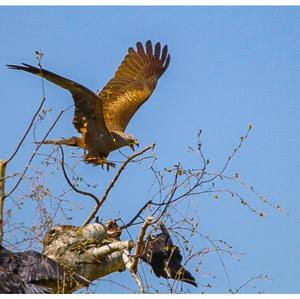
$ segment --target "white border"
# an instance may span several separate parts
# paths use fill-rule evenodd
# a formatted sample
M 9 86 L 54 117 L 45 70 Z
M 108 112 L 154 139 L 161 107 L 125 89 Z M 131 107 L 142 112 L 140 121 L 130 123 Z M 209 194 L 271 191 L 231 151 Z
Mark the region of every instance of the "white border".
M 183 1 L 177 0 L 143 0 L 139 1 L 135 0 L 44 0 L 42 3 L 41 0 L 0 0 L 0 6 L 45 6 L 49 5 L 56 6 L 102 6 L 100 5 L 109 6 L 234 6 L 232 5 L 241 6 L 255 5 L 258 6 L 300 6 L 300 1 L 298 0 L 237 0 L 224 1 L 208 0 L 187 0 Z M 145 294 L 141 297 L 147 299 L 159 296 L 162 299 L 181 299 L 200 298 L 198 297 L 212 299 L 237 298 L 250 299 L 254 298 L 269 299 L 278 299 L 285 298 L 290 299 L 299 298 L 299 295 L 295 294 L 242 294 L 244 295 L 236 294 L 233 295 L 229 294 L 185 294 L 178 295 L 174 294 L 170 295 L 164 294 L 157 294 L 153 295 Z M 128 294 L 124 295 L 110 294 L 96 294 L 94 295 L 81 295 L 79 296 L 89 297 L 100 296 L 111 299 L 130 298 L 140 298 L 141 294 L 132 295 Z M 1 298 L 20 298 L 18 295 L 7 295 L 1 294 Z M 23 294 L 22 298 L 32 298 L 32 294 Z M 49 296 L 56 296 L 54 295 L 39 295 L 39 297 L 49 298 Z M 67 299 L 76 295 L 63 295 Z
M 115 299 L 139 299 L 137 298 L 146 299 L 151 299 L 155 298 L 164 299 L 225 299 L 234 299 L 238 298 L 247 299 L 283 299 L 281 298 L 294 299 L 299 298 L 299 294 L 167 294 L 120 294 L 85 294 L 77 295 L 66 294 L 61 296 L 65 299 L 71 299 L 75 297 L 73 296 L 78 296 L 88 298 L 99 299 L 99 295 L 104 298 Z M 13 295 L 9 295 L 1 294 L 1 298 L 6 299 L 17 299 L 21 298 L 20 296 L 25 299 L 32 298 L 32 294 Z M 53 297 L 57 298 L 57 295 L 44 295 L 39 294 L 37 298 L 44 298 L 46 299 L 53 296 Z
M 230 1 L 222 0 L 185 0 L 187 1 L 179 0 L 139 0 L 141 1 L 133 0 L 43 0 L 45 1 L 37 0 L 0 0 L 0 5 L 14 6 L 25 5 L 44 6 L 48 5 L 63 6 L 98 6 L 102 5 L 109 6 L 175 6 L 215 6 L 234 5 L 243 6 L 247 5 L 268 6 L 278 5 L 283 6 L 300 6 L 300 1 L 298 0 L 242 0 L 228 0 Z

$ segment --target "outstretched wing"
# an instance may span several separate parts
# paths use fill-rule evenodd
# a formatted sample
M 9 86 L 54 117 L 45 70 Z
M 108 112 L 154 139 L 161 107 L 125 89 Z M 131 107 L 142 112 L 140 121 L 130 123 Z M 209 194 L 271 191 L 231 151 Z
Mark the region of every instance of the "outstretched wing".
M 103 110 L 106 126 L 111 130 L 115 130 L 124 131 L 131 118 L 138 109 L 150 96 L 154 90 L 158 80 L 168 67 L 170 60 L 167 45 L 165 45 L 161 51 L 161 43 L 156 43 L 154 50 L 153 49 L 151 41 L 147 41 L 145 50 L 141 42 L 136 42 L 137 50 L 130 48 L 128 49 L 128 53 L 117 70 L 114 77 L 111 79 L 99 94 L 99 95 L 103 102 Z
M 26 64 L 20 65 L 6 65 L 11 69 L 21 70 L 40 76 L 57 85 L 69 91 L 72 95 L 75 106 L 75 111 L 73 121 L 73 123 L 78 132 L 82 134 L 83 140 L 89 147 L 93 147 L 93 144 L 100 142 L 99 137 L 100 136 L 111 138 L 111 137 L 107 129 L 103 115 L 102 101 L 96 94 L 84 86 L 76 82 L 63 77 L 49 71 Z M 95 145 L 97 148 L 99 145 Z
M 0 266 L 0 294 L 45 294 L 50 293 L 51 290 L 46 287 L 34 284 L 24 281 L 20 275 L 11 272 L 5 267 Z
M 9 251 L 0 245 L 0 293 L 50 293 L 57 289 L 62 283 L 66 283 L 66 284 L 75 282 L 78 285 L 86 286 L 91 282 L 89 281 L 75 272 L 67 271 L 58 263 L 50 258 L 42 254 L 32 250 L 16 253 Z

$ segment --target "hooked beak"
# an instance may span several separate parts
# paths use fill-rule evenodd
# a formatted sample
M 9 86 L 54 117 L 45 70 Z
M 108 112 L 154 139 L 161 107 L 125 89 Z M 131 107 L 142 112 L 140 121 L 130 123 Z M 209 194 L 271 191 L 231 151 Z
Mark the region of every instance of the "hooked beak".
M 139 144 L 136 140 L 134 143 L 130 143 L 129 146 L 134 152 L 135 150 L 134 146 L 137 145 L 135 146 L 139 147 Z

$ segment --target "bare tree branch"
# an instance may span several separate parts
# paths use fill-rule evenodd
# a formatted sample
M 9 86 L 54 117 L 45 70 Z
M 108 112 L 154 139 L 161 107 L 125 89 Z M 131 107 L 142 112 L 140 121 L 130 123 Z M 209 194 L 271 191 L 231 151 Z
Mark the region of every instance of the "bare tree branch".
M 152 204 L 152 200 L 150 200 L 147 202 L 142 207 L 137 213 L 128 223 L 121 226 L 120 228 L 121 230 L 129 228 L 134 222 L 136 219 L 140 217 L 140 216 L 148 206 Z
M 235 294 L 239 293 L 239 291 L 251 283 L 252 281 L 260 279 L 270 279 L 270 277 L 266 275 L 257 275 L 259 276 L 255 276 L 251 278 L 248 280 L 237 289 L 234 292 L 231 288 L 230 292 L 231 290 L 231 293 Z
M 222 175 L 227 168 L 229 164 L 229 163 L 237 153 L 242 146 L 246 139 L 247 139 L 252 128 L 252 126 L 253 125 L 249 124 L 247 132 L 246 132 L 245 136 L 240 136 L 240 141 L 237 147 L 235 147 L 233 151 L 229 156 L 226 162 L 223 167 L 216 175 L 209 179 L 205 181 L 202 182 L 204 183 L 210 182 L 212 181 L 216 178 Z
M 139 233 L 135 250 L 135 255 L 134 253 L 132 264 L 130 268 L 130 269 L 132 273 L 136 273 L 137 272 L 137 268 L 139 257 L 141 253 L 144 236 L 148 227 L 152 222 L 153 218 L 150 216 L 148 216 L 142 226 Z
M 127 160 L 123 163 L 114 177 L 111 182 L 108 186 L 103 195 L 100 199 L 87 219 L 84 223 L 83 226 L 84 226 L 91 222 L 103 204 L 106 200 L 111 190 L 128 164 L 128 163 L 138 156 L 142 155 L 143 154 L 147 151 L 154 148 L 155 144 L 146 147 L 140 151 L 136 152 L 129 156 Z
M 96 204 L 100 204 L 99 203 L 98 197 L 93 194 L 92 193 L 80 190 L 73 184 L 72 183 L 69 178 L 66 172 L 65 166 L 64 153 L 63 148 L 60 144 L 59 147 L 61 151 L 62 158 L 61 163 L 62 170 L 65 178 L 68 184 L 74 191 L 78 193 L 89 197 L 93 199 L 96 203 Z
M 141 293 L 145 293 L 145 291 L 142 283 L 136 272 L 131 271 L 132 263 L 131 259 L 130 258 L 130 252 L 127 250 L 123 250 L 122 256 L 123 258 L 124 263 L 126 267 L 131 273 L 137 284 L 139 288 Z
M 30 123 L 26 131 L 20 141 L 15 150 L 11 156 L 7 161 L 7 164 L 12 161 L 13 158 L 15 157 L 24 141 L 25 140 L 33 125 L 35 120 L 43 106 L 45 102 L 46 98 L 44 90 L 44 87 L 42 87 L 43 91 L 43 98 L 37 110 L 32 118 Z
M 21 182 L 33 160 L 39 149 L 50 133 L 55 126 L 62 115 L 66 110 L 64 109 L 65 110 L 61 110 L 57 117 L 45 135 L 42 141 L 37 145 L 35 150 L 30 158 L 28 163 L 21 175 L 19 179 L 15 185 L 8 194 L 7 194 L 3 197 L 6 198 L 10 196 L 17 188 Z

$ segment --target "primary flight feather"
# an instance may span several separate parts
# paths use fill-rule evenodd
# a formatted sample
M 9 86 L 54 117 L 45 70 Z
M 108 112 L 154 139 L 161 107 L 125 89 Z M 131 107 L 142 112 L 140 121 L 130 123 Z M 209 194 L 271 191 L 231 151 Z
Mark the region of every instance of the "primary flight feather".
M 129 122 L 135 113 L 144 102 L 150 97 L 154 90 L 158 80 L 168 67 L 170 60 L 170 55 L 166 44 L 161 50 L 161 43 L 156 43 L 153 49 L 151 41 L 146 41 L 145 48 L 141 42 L 137 42 L 136 49 L 132 48 L 128 48 L 128 53 L 117 70 L 114 76 L 98 94 L 93 92 L 84 86 L 74 81 L 65 78 L 42 68 L 35 67 L 28 64 L 16 65 L 8 65 L 9 68 L 29 72 L 44 78 L 61 87 L 69 91 L 72 95 L 75 106 L 75 111 L 73 121 L 74 126 L 81 135 L 81 137 L 73 137 L 55 141 L 47 140 L 42 143 L 49 144 L 61 144 L 83 148 L 85 150 L 84 161 L 96 165 L 100 165 L 115 166 L 112 162 L 106 160 L 109 153 L 124 146 L 128 146 L 134 150 L 134 145 L 138 145 L 138 140 L 132 135 L 124 132 Z

